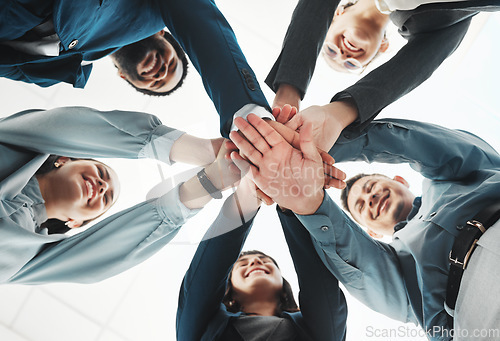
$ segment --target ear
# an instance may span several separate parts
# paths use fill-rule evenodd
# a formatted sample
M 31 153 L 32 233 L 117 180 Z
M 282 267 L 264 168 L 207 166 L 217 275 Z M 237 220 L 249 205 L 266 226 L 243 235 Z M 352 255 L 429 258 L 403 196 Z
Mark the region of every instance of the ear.
M 84 221 L 70 219 L 64 224 L 70 228 L 77 228 L 81 226 L 82 226 L 83 222 Z
M 367 231 L 368 234 L 373 238 L 378 239 L 383 238 L 383 235 L 381 234 L 379 234 L 368 228 Z
M 161 30 L 154 35 L 156 35 L 160 37 L 164 37 L 163 36 L 165 32 L 163 28 L 162 30 Z
M 345 9 L 343 5 L 339 5 L 336 10 L 335 12 L 335 16 L 339 16 L 345 13 Z
M 411 186 L 409 184 L 403 177 L 399 176 L 395 176 L 393 179 L 393 180 L 398 182 L 402 184 L 408 188 Z
M 60 157 L 55 161 L 54 165 L 55 163 L 56 168 L 58 168 L 62 166 L 68 162 L 72 160 L 68 157 Z
M 118 69 L 118 72 L 117 73 L 120 78 L 125 79 L 126 79 L 125 75 Z
M 379 50 L 379 52 L 384 53 L 382 52 L 386 52 L 389 47 L 389 41 L 385 35 L 384 34 L 384 38 L 382 40 Z

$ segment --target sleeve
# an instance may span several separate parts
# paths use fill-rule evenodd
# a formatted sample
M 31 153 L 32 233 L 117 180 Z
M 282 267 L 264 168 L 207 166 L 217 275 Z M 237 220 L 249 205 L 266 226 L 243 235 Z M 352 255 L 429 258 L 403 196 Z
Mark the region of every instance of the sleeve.
M 337 206 L 326 193 L 324 201 L 315 214 L 305 216 L 297 215 L 298 221 L 308 230 L 320 258 L 329 270 L 346 288 L 351 294 L 370 308 L 387 316 L 400 321 L 417 323 L 410 307 L 402 271 L 397 257 L 393 248 L 389 245 L 375 240 L 368 235 Z
M 6 117 L 0 120 L 0 143 L 15 145 L 36 152 L 46 154 L 53 154 L 81 158 L 101 157 L 128 158 L 154 158 L 170 164 L 170 151 L 175 141 L 184 133 L 175 129 L 162 125 L 160 120 L 156 116 L 144 113 L 125 111 L 115 111 L 103 112 L 84 107 L 65 107 L 49 110 L 29 110 Z
M 300 290 L 299 296 L 300 308 L 312 340 L 345 340 L 346 332 L 347 306 L 343 293 L 339 287 L 337 279 L 330 273 L 317 254 L 308 232 L 292 213 L 283 213 L 278 211 L 279 216 L 285 236 L 298 278 Z
M 180 290 L 176 324 L 177 340 L 188 341 L 199 341 L 207 328 L 210 321 L 221 307 L 223 297 L 225 293 L 227 279 L 234 263 L 238 258 L 253 221 L 253 217 L 247 223 L 237 222 L 230 212 L 237 212 L 236 203 L 233 195 L 226 200 L 219 215 L 209 229 L 197 249 L 190 266 L 183 280 Z M 230 226 L 240 226 L 231 230 Z
M 358 112 L 358 118 L 352 126 L 361 129 L 377 116 L 381 110 L 401 97 L 413 90 L 430 77 L 446 58 L 451 55 L 460 44 L 467 31 L 472 18 L 468 18 L 451 26 L 433 31 L 407 36 L 408 42 L 394 57 L 365 76 L 352 86 L 336 94 L 331 101 L 350 99 L 356 104 Z
M 50 244 L 43 249 L 16 274 L 7 282 L 21 284 L 40 284 L 56 282 L 93 283 L 109 278 L 133 267 L 149 258 L 170 242 L 184 223 L 200 210 L 189 210 L 180 201 L 177 187 L 162 197 L 142 203 L 118 213 L 90 227 L 84 231 L 61 241 Z
M 265 81 L 268 86 L 275 92 L 278 90 L 280 84 L 286 83 L 295 86 L 301 93 L 303 99 L 310 81 L 314 72 L 316 61 L 321 50 L 327 32 L 332 20 L 339 1 L 315 0 L 300 0 L 293 13 L 292 18 L 285 37 L 280 55 L 273 66 Z
M 337 162 L 348 161 L 359 161 L 387 163 L 407 163 L 416 171 L 421 173 L 424 177 L 434 180 L 455 180 L 462 179 L 473 172 L 480 169 L 498 169 L 500 165 L 500 155 L 493 148 L 480 138 L 468 132 L 448 129 L 440 126 L 422 122 L 395 119 L 374 121 L 359 135 L 344 131 L 339 139 L 330 152 Z
M 264 96 L 254 73 L 248 64 L 239 46 L 233 31 L 229 24 L 215 4 L 214 0 L 157 0 L 164 22 L 174 37 L 178 40 L 202 78 L 205 89 L 212 100 L 220 117 L 221 132 L 223 136 L 228 137 L 234 113 L 247 104 L 253 103 L 271 110 Z

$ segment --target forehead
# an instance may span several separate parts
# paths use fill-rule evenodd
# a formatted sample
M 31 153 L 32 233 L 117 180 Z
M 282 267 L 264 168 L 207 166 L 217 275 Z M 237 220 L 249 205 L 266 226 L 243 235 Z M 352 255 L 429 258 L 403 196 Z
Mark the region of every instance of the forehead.
M 268 256 L 261 254 L 251 254 L 249 255 L 245 255 L 240 257 L 237 261 L 237 262 L 241 262 L 246 261 L 253 258 L 258 257 L 259 259 L 263 259 L 270 260 L 272 259 Z

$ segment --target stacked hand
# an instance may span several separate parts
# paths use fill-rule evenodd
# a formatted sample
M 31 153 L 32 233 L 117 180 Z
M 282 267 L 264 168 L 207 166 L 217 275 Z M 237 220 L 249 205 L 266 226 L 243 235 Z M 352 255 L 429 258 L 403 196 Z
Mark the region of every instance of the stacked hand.
M 245 161 L 236 151 L 231 154 L 232 159 L 240 169 L 250 169 L 253 180 L 259 188 L 281 206 L 288 208 L 299 214 L 311 214 L 318 208 L 323 199 L 323 188 L 325 184 L 325 173 L 327 177 L 327 185 L 332 183 L 341 188 L 345 186 L 342 181 L 345 177 L 344 173 L 333 167 L 333 158 L 327 154 L 319 152 L 313 141 L 312 130 L 312 125 L 308 123 L 302 124 L 298 140 L 299 149 L 295 148 L 267 122 L 252 114 L 247 117 L 248 122 L 240 118 L 235 119 L 235 124 L 240 130 L 241 134 L 234 132 L 230 134 L 231 139 L 241 152 L 247 157 L 249 162 Z M 296 137 L 293 142 L 297 143 Z M 325 159 L 329 160 L 324 163 Z

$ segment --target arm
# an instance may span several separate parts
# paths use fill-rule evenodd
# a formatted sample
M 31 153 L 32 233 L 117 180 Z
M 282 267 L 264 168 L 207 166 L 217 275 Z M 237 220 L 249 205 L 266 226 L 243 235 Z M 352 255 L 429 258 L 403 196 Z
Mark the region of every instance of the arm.
M 55 282 L 92 283 L 106 279 L 122 272 L 142 262 L 150 257 L 171 241 L 186 220 L 196 214 L 199 210 L 190 210 L 183 205 L 179 198 L 179 188 L 176 188 L 159 198 L 141 203 L 115 214 L 92 226 L 80 233 L 58 242 L 38 246 L 44 248 L 19 271 L 7 281 L 11 283 L 26 284 L 39 284 Z
M 471 19 L 469 18 L 452 25 L 438 30 L 407 36 L 408 43 L 390 60 L 365 76 L 352 86 L 338 93 L 332 98 L 332 102 L 349 99 L 354 102 L 357 110 L 358 118 L 354 127 L 360 129 L 368 124 L 385 107 L 411 91 L 431 76 L 446 58 L 453 53 L 460 44 L 468 29 Z
M 288 93 L 292 93 L 298 103 L 304 96 L 310 81 L 314 72 L 316 61 L 324 41 L 324 39 L 332 20 L 339 1 L 315 0 L 300 0 L 294 12 L 284 40 L 282 50 L 265 81 L 268 86 L 277 94 L 273 106 L 282 106 L 287 103 L 293 105 L 288 98 L 285 104 L 281 99 L 285 99 Z M 292 86 L 292 89 L 284 89 L 288 86 Z M 280 85 L 284 85 L 283 89 Z
M 494 169 L 500 167 L 500 156 L 491 146 L 473 134 L 462 131 L 449 129 L 439 126 L 415 121 L 391 119 L 372 122 L 359 136 L 350 132 L 344 132 L 339 140 L 330 153 L 338 161 L 360 161 L 390 163 L 409 163 L 414 170 L 419 172 L 425 177 L 436 180 L 451 180 L 462 179 L 477 169 Z
M 298 278 L 300 290 L 299 299 L 301 312 L 310 334 L 312 340 L 344 340 L 346 332 L 347 307 L 344 295 L 338 286 L 338 281 L 328 270 L 317 254 L 308 232 L 291 212 L 284 213 L 278 208 L 278 213 Z
M 325 195 L 323 202 L 317 211 L 312 215 L 296 215 L 296 218 L 286 218 L 287 224 L 302 224 L 310 234 L 318 254 L 324 264 L 330 271 L 346 288 L 350 293 L 373 310 L 400 321 L 417 323 L 411 310 L 406 292 L 405 283 L 399 261 L 393 248 L 389 245 L 375 240 L 368 235 L 337 206 L 328 195 Z
M 183 1 L 169 0 L 158 0 L 157 4 L 161 10 L 162 16 L 165 24 L 187 53 L 191 61 L 202 77 L 205 88 L 212 100 L 220 116 L 221 132 L 224 136 L 228 135 L 233 115 L 246 104 L 256 104 L 262 107 L 270 108 L 260 88 L 257 80 L 252 70 L 248 64 L 238 44 L 234 33 L 226 20 L 213 1 L 209 0 L 187 0 Z
M 200 243 L 189 268 L 185 276 L 180 291 L 176 327 L 178 340 L 188 341 L 200 340 L 210 321 L 221 307 L 222 301 L 225 291 L 227 278 L 234 263 L 237 259 L 248 234 L 257 208 L 253 196 L 247 196 L 250 202 L 240 202 L 241 206 L 244 211 L 245 221 L 243 225 L 239 215 L 235 196 L 231 196 L 226 200 L 219 215 L 207 232 L 203 239 Z M 240 187 L 237 192 L 239 198 L 246 198 Z
M 50 110 L 29 110 L 6 117 L 0 120 L 0 142 L 9 144 L 13 144 L 35 152 L 85 158 L 93 157 L 140 158 L 153 158 L 167 163 L 180 162 L 197 165 L 205 165 L 213 162 L 223 142 L 221 138 L 211 140 L 198 138 L 175 129 L 162 125 L 158 117 L 146 113 L 123 111 L 114 111 L 104 112 L 85 107 L 64 107 Z

